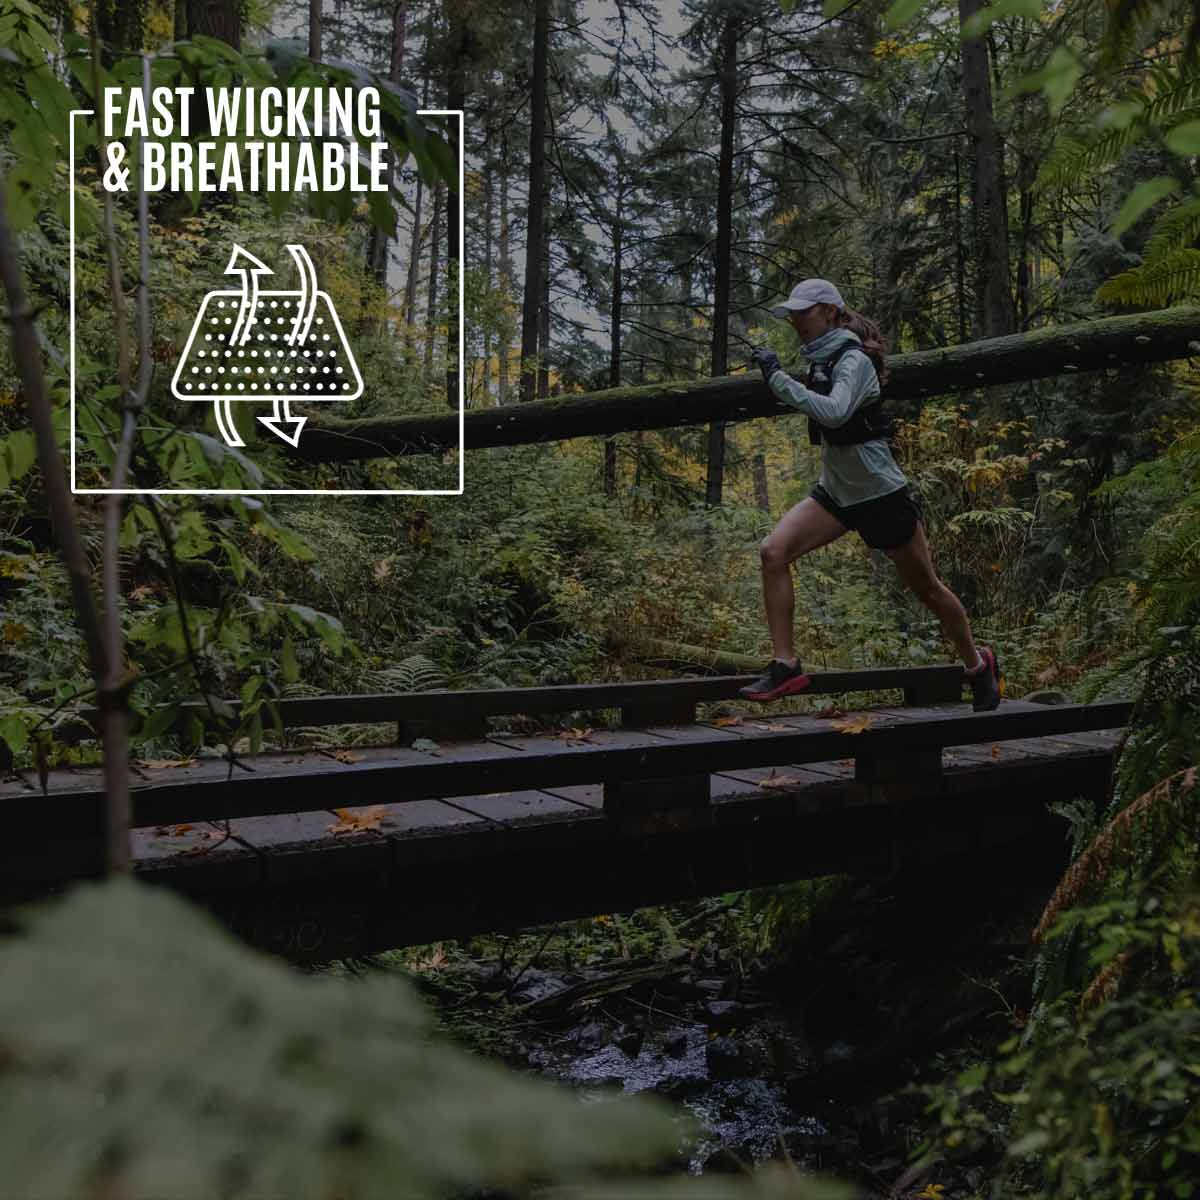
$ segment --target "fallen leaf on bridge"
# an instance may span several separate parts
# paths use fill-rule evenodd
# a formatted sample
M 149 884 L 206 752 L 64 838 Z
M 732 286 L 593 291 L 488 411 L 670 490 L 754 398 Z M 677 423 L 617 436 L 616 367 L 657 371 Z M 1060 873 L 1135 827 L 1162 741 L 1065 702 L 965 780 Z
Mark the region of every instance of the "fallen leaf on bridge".
M 584 729 L 576 728 L 571 728 L 561 731 L 556 735 L 560 740 L 569 741 L 589 741 L 593 730 L 589 727 Z
M 820 719 L 831 719 L 844 717 L 846 714 L 844 710 L 837 706 L 832 704 L 827 704 L 823 707 L 819 707 L 815 710 L 813 715 Z
M 758 786 L 765 788 L 784 788 L 798 786 L 803 782 L 797 777 L 784 774 L 778 774 L 772 769 L 771 773 L 765 778 L 759 781 Z
M 743 719 L 739 716 L 729 716 L 727 717 L 717 717 L 713 723 L 715 727 L 720 727 L 737 726 L 743 724 Z
M 386 815 L 386 806 L 374 806 L 369 808 L 353 811 L 347 808 L 337 808 L 333 810 L 339 818 L 338 822 L 327 827 L 327 831 L 336 834 L 373 830 L 379 828 Z
M 193 758 L 186 758 L 177 760 L 167 759 L 162 759 L 150 760 L 137 763 L 135 765 L 145 768 L 159 769 L 172 768 L 180 768 L 192 765 L 196 760 Z
M 792 732 L 791 727 L 782 724 L 774 723 L 755 723 L 754 728 L 764 731 L 773 732 Z
M 873 718 L 869 715 L 854 717 L 841 721 L 834 722 L 833 727 L 839 731 L 850 734 L 860 734 L 871 728 Z
M 339 762 L 349 764 L 361 761 L 363 757 L 362 755 L 357 755 L 345 750 L 334 751 L 332 756 Z
M 991 750 L 991 757 L 994 759 L 998 759 L 1001 754 L 1001 749 L 998 743 L 992 745 Z

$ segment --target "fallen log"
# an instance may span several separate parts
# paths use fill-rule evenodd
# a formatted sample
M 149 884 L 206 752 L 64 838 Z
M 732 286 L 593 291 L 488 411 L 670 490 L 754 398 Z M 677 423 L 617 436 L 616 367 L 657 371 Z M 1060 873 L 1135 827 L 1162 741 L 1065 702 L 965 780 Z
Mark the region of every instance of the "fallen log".
M 918 399 L 981 387 L 1200 355 L 1200 307 L 1190 306 L 1089 321 L 889 357 L 888 399 Z M 797 414 L 770 394 L 756 370 L 739 375 L 612 389 L 467 412 L 462 419 L 465 449 L 518 445 L 639 430 Z M 342 419 L 311 416 L 296 453 L 312 462 L 350 461 L 414 453 L 440 453 L 459 446 L 458 413 Z
M 654 637 L 614 639 L 614 648 L 645 665 L 671 670 L 698 671 L 721 675 L 736 675 L 760 672 L 764 661 L 763 655 L 753 656 L 730 651 L 714 650 Z

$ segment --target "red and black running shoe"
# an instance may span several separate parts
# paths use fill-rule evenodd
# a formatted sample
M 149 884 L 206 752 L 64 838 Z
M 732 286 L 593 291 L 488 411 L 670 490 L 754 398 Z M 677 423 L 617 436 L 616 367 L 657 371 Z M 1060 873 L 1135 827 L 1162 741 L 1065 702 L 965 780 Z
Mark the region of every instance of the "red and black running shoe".
M 984 663 L 984 667 L 973 674 L 967 675 L 973 694 L 973 710 L 978 712 L 995 710 L 999 705 L 1002 697 L 1002 677 L 996 657 L 991 648 L 983 647 L 978 651 Z
M 745 699 L 764 702 L 770 701 L 802 691 L 808 687 L 811 681 L 798 660 L 794 666 L 790 666 L 778 659 L 772 659 L 759 679 L 739 690 L 738 695 Z

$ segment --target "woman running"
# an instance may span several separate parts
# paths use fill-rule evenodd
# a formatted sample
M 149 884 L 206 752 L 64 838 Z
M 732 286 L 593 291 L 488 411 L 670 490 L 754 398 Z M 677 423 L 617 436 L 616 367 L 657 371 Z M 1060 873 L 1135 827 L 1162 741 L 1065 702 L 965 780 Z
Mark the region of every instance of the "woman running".
M 848 309 L 836 287 L 826 280 L 813 278 L 797 284 L 787 301 L 770 309 L 772 315 L 790 322 L 801 340 L 809 366 L 808 387 L 783 372 L 777 354 L 763 347 L 751 353 L 771 391 L 784 403 L 808 415 L 810 438 L 822 445 L 820 478 L 809 496 L 787 512 L 760 546 L 765 610 L 775 655 L 760 678 L 738 693 L 748 700 L 769 701 L 804 690 L 810 681 L 797 658 L 793 641 L 794 597 L 790 563 L 853 529 L 871 547 L 882 550 L 893 560 L 903 582 L 938 619 L 945 634 L 961 655 L 976 711 L 995 710 L 1001 699 L 999 667 L 991 648 L 977 649 L 963 605 L 934 572 L 917 502 L 889 448 L 890 420 L 885 416 L 879 394 L 886 379 L 885 348 L 876 323 Z

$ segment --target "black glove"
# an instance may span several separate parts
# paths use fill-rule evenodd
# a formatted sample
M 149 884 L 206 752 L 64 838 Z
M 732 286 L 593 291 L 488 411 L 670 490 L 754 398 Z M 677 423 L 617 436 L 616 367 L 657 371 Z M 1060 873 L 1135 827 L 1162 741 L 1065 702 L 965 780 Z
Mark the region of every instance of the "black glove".
M 750 357 L 760 368 L 764 378 L 764 382 L 769 383 L 774 373 L 781 369 L 780 359 L 774 351 L 766 347 L 758 347 L 752 351 Z

